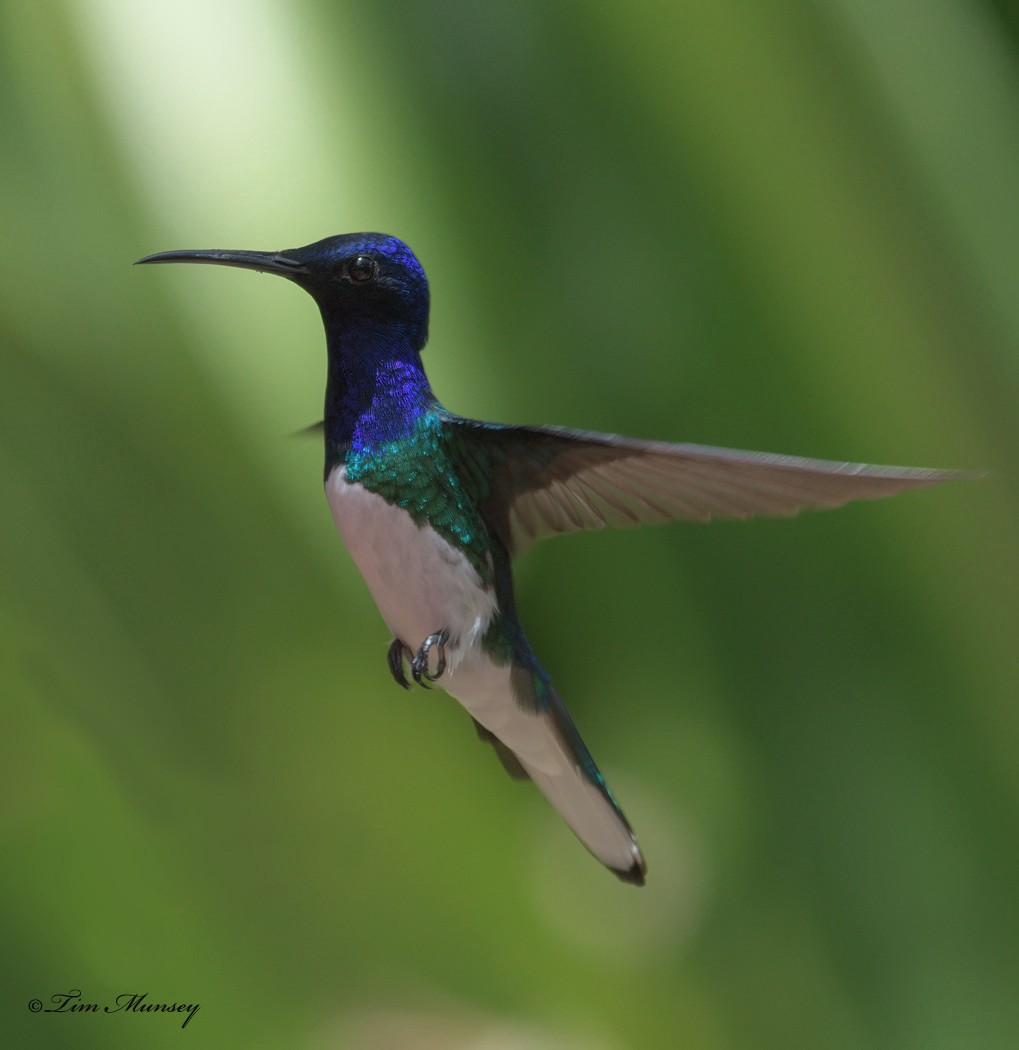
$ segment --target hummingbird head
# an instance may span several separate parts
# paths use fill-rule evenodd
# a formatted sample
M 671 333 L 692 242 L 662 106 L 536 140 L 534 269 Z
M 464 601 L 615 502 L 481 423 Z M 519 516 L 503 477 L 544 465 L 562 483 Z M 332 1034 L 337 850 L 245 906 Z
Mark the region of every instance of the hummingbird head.
M 274 252 L 236 250 L 185 250 L 165 252 L 145 257 L 139 263 L 187 262 L 241 267 L 282 276 L 304 288 L 317 301 L 327 326 L 369 325 L 401 328 L 410 332 L 417 347 L 422 347 L 426 341 L 429 306 L 428 282 L 422 267 L 409 247 L 398 238 L 378 233 L 354 233 L 329 237 L 302 247 Z

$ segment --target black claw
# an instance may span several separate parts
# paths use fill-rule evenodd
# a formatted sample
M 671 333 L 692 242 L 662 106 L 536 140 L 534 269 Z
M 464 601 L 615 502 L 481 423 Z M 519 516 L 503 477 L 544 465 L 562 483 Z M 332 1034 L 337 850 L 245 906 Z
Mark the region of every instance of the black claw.
M 439 631 L 428 636 L 421 645 L 411 660 L 411 670 L 414 681 L 426 688 L 431 688 L 430 684 L 442 676 L 446 668 L 445 646 L 449 639 L 449 631 L 444 628 Z M 435 646 L 439 647 L 435 674 L 431 673 L 429 669 L 429 659 L 431 651 Z
M 408 690 L 411 688 L 404 671 L 404 652 L 410 652 L 400 639 L 394 638 L 387 653 L 387 661 L 390 672 L 397 684 Z

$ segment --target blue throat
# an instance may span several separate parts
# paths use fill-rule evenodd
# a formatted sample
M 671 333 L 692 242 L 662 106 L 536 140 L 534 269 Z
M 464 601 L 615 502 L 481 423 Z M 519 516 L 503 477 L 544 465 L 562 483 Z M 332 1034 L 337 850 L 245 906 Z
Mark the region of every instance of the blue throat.
M 349 455 L 370 455 L 395 442 L 410 438 L 422 416 L 439 408 L 423 368 L 420 355 L 423 337 L 418 326 L 387 324 L 347 317 L 341 320 L 324 317 L 327 332 L 328 366 L 325 406 L 326 454 L 326 474 Z
M 433 394 L 421 363 L 419 331 L 412 325 L 384 325 L 348 317 L 327 327 L 329 366 L 325 412 L 325 479 L 342 464 L 348 481 L 355 482 L 404 510 L 420 525 L 426 524 L 466 555 L 485 585 L 493 582 L 494 571 L 488 530 L 483 522 L 482 505 L 489 495 L 487 477 L 458 470 L 458 449 L 446 429 L 446 415 Z

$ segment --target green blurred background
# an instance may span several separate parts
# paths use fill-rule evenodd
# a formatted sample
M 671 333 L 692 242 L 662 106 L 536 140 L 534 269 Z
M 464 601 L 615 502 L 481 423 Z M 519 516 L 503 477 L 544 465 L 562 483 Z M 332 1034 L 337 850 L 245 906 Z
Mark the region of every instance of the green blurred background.
M 1015 531 L 1019 478 L 1019 22 L 1008 0 L 784 0 L 360 3 L 330 0 L 3 0 L 0 4 L 0 689 L 2 1041 L 9 1047 L 212 1047 L 407 1050 L 1015 1048 L 1019 1043 L 1019 567 Z M 829 457 L 990 470 L 990 478 L 797 519 L 582 535 L 541 545 L 518 566 L 519 605 L 531 636 L 637 829 L 651 866 L 646 890 L 622 886 L 590 858 L 532 788 L 512 784 L 444 693 L 403 695 L 385 671 L 386 631 L 335 535 L 322 493 L 319 442 L 288 436 L 320 415 L 325 352 L 314 305 L 287 283 L 227 269 L 131 270 L 139 255 L 179 247 L 281 248 L 360 228 L 397 233 L 418 251 L 433 284 L 432 340 L 424 357 L 440 399 L 467 415 Z M 100 1005 L 131 991 L 202 1006 L 183 1033 L 172 1016 L 31 1015 L 27 1001 L 76 988 Z

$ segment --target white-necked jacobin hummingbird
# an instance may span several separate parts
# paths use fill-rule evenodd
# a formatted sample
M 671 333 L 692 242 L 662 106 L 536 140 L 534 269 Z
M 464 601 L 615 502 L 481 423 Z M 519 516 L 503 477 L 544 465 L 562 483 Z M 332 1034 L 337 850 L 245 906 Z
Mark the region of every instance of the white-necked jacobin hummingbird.
M 629 824 L 518 623 L 510 561 L 537 540 L 555 534 L 656 522 L 793 515 L 803 509 L 832 508 L 853 499 L 876 498 L 962 476 L 960 472 L 843 463 L 693 445 L 659 443 L 560 428 L 504 425 L 463 418 L 444 409 L 431 390 L 420 356 L 428 335 L 429 291 L 425 273 L 412 251 L 396 237 L 373 233 L 333 236 L 307 246 L 279 252 L 188 250 L 149 255 L 141 263 L 190 262 L 241 267 L 284 276 L 310 293 L 321 311 L 327 337 L 328 365 L 324 421 L 326 494 L 337 528 L 393 636 L 387 663 L 396 682 L 409 689 L 404 662 L 418 684 L 438 682 L 464 706 L 512 776 L 531 778 L 592 854 L 626 882 L 644 884 L 647 866 Z

